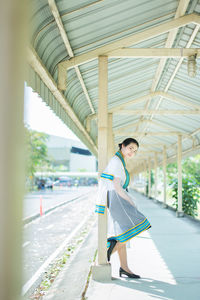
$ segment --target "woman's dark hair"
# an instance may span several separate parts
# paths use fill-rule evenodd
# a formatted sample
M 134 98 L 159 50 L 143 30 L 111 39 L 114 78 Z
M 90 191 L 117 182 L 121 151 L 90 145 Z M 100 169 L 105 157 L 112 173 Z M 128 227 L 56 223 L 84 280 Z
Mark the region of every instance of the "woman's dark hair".
M 122 143 L 118 144 L 118 145 L 121 151 L 122 145 L 127 146 L 131 143 L 132 143 L 136 144 L 139 149 L 139 144 L 137 140 L 133 138 L 129 138 L 125 139 Z

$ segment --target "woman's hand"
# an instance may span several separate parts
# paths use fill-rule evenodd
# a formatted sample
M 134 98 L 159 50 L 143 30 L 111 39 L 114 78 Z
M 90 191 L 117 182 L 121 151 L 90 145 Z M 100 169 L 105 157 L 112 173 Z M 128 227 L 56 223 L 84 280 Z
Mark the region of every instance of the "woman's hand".
M 137 207 L 134 201 L 133 202 L 133 198 L 130 194 L 129 198 L 130 196 L 131 202 L 136 209 Z
M 136 207 L 136 206 L 132 200 L 128 195 L 123 189 L 121 186 L 121 183 L 120 185 L 121 179 L 119 177 L 115 177 L 113 181 L 114 186 L 115 190 L 121 197 L 129 202 L 132 206 Z

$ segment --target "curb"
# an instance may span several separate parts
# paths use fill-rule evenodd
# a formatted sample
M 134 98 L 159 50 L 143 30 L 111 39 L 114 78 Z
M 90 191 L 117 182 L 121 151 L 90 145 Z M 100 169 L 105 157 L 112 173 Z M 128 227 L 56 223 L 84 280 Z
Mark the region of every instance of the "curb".
M 61 203 L 57 205 L 46 210 L 43 214 L 44 215 L 46 215 L 52 211 L 69 203 L 79 199 L 85 196 L 86 196 L 92 192 L 89 192 L 80 196 L 67 201 Z M 38 214 L 37 214 L 24 218 L 22 222 L 23 222 L 23 225 L 25 225 L 31 222 L 36 219 L 41 217 L 39 212 Z

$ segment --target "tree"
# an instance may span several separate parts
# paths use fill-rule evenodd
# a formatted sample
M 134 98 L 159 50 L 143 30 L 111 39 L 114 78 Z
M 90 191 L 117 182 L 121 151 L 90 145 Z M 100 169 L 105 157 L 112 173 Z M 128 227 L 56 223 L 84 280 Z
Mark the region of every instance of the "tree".
M 197 216 L 198 214 L 198 205 L 200 197 L 200 155 L 198 155 L 194 157 L 190 157 L 182 161 L 182 191 L 183 207 L 183 211 L 187 214 L 193 216 Z M 172 188 L 172 195 L 175 200 L 173 204 L 176 208 L 177 210 L 178 204 L 178 186 L 177 171 L 178 173 L 177 167 L 177 163 L 172 163 L 167 165 L 168 179 L 169 184 Z
M 182 181 L 182 208 L 183 210 L 187 215 L 196 216 L 198 215 L 198 204 L 200 196 L 200 192 L 199 187 L 197 184 L 197 182 L 193 176 L 190 176 L 183 174 Z M 172 189 L 172 193 L 173 197 L 175 200 L 173 204 L 177 210 L 178 206 L 178 179 L 174 178 L 171 183 Z
M 48 158 L 47 151 L 47 147 L 46 143 L 49 137 L 47 134 L 38 132 L 30 129 L 31 128 L 25 127 L 25 137 L 26 157 L 26 176 L 33 179 L 35 172 L 37 171 L 44 165 L 48 166 L 50 162 Z

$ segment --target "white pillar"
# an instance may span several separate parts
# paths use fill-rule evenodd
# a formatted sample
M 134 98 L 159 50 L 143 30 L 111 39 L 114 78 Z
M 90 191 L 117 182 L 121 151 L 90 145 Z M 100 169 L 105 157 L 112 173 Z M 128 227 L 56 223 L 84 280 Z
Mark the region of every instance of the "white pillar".
M 163 208 L 166 208 L 167 207 L 166 200 L 166 171 L 167 159 L 166 146 L 164 146 L 163 149 Z
M 154 197 L 156 201 L 158 196 L 157 185 L 157 180 L 158 182 L 157 177 L 157 163 L 158 165 L 157 158 L 157 153 L 155 153 L 155 188 Z
M 151 195 L 151 158 L 149 158 L 148 163 L 148 196 L 150 199 Z
M 0 17 L 0 108 L 0 139 L 1 143 L 0 150 L 0 299 L 5 300 L 17 300 L 21 299 L 22 272 L 22 261 L 21 257 L 22 241 L 22 210 L 24 191 L 24 184 L 25 180 L 24 173 L 24 152 L 24 130 L 23 119 L 24 97 L 24 87 L 26 47 L 26 36 L 27 24 L 25 16 L 27 15 L 26 6 L 26 1 L 22 0 L 9 0 L 1 2 Z
M 149 161 L 145 160 L 145 173 L 146 183 L 145 190 L 145 194 L 148 198 L 147 190 L 148 182 L 148 162 Z
M 142 178 L 145 183 L 143 191 L 144 196 L 145 195 L 146 185 L 146 163 L 144 160 L 143 165 L 143 167 Z
M 98 157 L 99 175 L 103 171 L 107 164 L 108 160 L 108 102 L 108 60 L 107 56 L 99 56 L 99 90 L 98 113 Z M 111 279 L 111 271 L 110 264 L 107 263 L 107 210 L 105 207 L 105 214 L 98 214 L 98 265 L 94 265 L 92 273 L 93 279 L 103 281 Z
M 182 163 L 182 136 L 180 135 L 178 135 L 178 149 L 177 153 L 178 165 L 178 206 L 177 217 L 181 217 L 183 216 L 182 205 Z
M 111 159 L 114 154 L 114 138 L 112 124 L 113 126 L 113 115 L 114 114 L 110 113 L 108 115 L 108 162 Z

